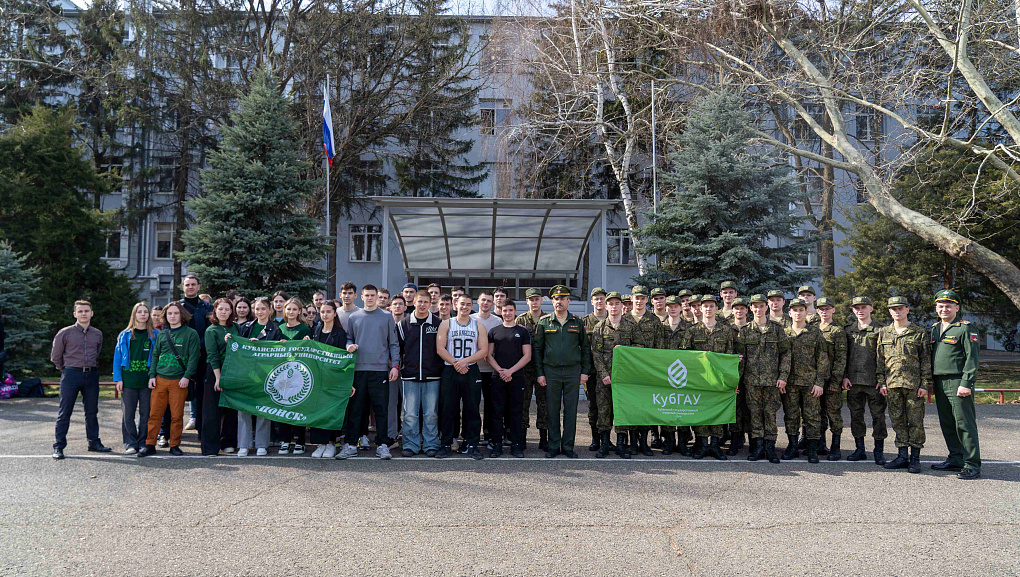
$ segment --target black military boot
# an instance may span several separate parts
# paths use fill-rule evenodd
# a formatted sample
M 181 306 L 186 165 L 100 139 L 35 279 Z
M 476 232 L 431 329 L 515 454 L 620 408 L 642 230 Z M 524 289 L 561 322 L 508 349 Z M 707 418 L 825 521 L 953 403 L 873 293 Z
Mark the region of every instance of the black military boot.
M 908 449 L 907 447 L 898 448 L 898 454 L 896 458 L 884 464 L 884 469 L 894 469 L 907 468 L 909 462 Z
M 539 429 L 540 437 L 540 441 L 538 447 L 540 451 L 548 451 L 548 433 L 547 429 Z
M 762 457 L 759 455 L 759 451 L 764 452 L 763 444 L 762 439 L 755 438 L 751 438 L 749 450 L 749 453 L 747 457 L 747 461 L 757 461 Z
M 856 449 L 852 454 L 847 457 L 847 461 L 855 462 L 858 461 L 865 460 L 867 457 L 865 449 L 864 438 L 862 437 L 855 437 L 855 441 Z
M 651 432 L 651 441 L 649 446 L 654 449 L 660 449 L 664 448 L 664 442 L 663 435 L 660 434 L 659 427 L 652 427 Z
M 884 458 L 884 440 L 875 440 L 874 459 L 875 464 L 880 466 L 884 466 L 886 462 Z
M 599 434 L 599 447 L 597 451 L 595 456 L 598 458 L 604 458 L 609 455 L 610 449 L 610 441 L 609 443 L 610 431 L 606 431 Z
M 719 447 L 720 439 L 711 436 L 710 440 L 710 444 L 708 454 L 718 460 L 728 460 L 727 456 L 724 453 Z
M 744 433 L 734 433 L 727 451 L 726 450 L 726 454 L 730 456 L 734 456 L 738 454 L 745 444 L 745 437 Z
M 613 444 L 610 436 L 608 443 L 608 451 L 611 452 L 616 452 L 618 449 L 617 445 Z
M 683 456 L 691 456 L 691 449 L 687 446 L 687 441 L 682 434 L 678 434 L 677 439 L 676 452 Z
M 626 432 L 617 432 L 617 452 L 620 457 L 624 459 L 629 459 L 631 455 L 628 450 L 628 438 Z
M 827 461 L 839 461 L 841 457 L 841 452 L 840 445 L 841 437 L 834 434 L 832 438 L 831 444 L 828 452 Z
M 820 456 L 824 456 L 828 454 L 826 442 L 826 431 L 822 430 L 820 434 L 820 438 L 816 444 L 817 448 L 817 454 Z
M 588 447 L 588 451 L 598 451 L 600 447 L 601 436 L 598 431 L 597 427 L 591 427 L 592 437 L 592 443 Z
M 648 444 L 647 439 L 648 435 L 648 431 L 644 431 L 638 436 L 639 448 L 640 452 L 645 456 L 649 457 L 653 456 L 652 450 Z
M 675 438 L 675 434 L 672 432 L 666 432 L 663 436 L 663 442 L 662 455 L 669 455 L 673 454 L 676 448 Z
M 800 433 L 800 438 L 799 442 L 797 446 L 798 451 L 806 451 L 807 447 L 807 433 L 805 425 Z
M 819 460 L 817 452 L 818 440 L 809 440 L 807 444 L 806 453 L 807 458 L 809 463 L 815 464 L 819 463 Z
M 788 444 L 787 448 L 782 455 L 782 460 L 790 460 L 795 459 L 799 456 L 798 443 L 798 435 L 788 435 Z
M 920 448 L 910 448 L 910 456 L 908 468 L 908 473 L 918 474 L 921 472 L 920 457 Z
M 770 463 L 776 464 L 780 463 L 780 459 L 775 450 L 775 440 L 765 440 L 764 443 L 764 449 L 765 455 L 767 459 Z
M 678 433 L 678 445 L 687 446 L 692 440 L 691 431 L 690 427 L 682 427 Z
M 693 449 L 691 457 L 695 459 L 701 459 L 705 457 L 707 453 L 707 449 L 706 442 L 704 437 L 695 436 L 695 440 Z

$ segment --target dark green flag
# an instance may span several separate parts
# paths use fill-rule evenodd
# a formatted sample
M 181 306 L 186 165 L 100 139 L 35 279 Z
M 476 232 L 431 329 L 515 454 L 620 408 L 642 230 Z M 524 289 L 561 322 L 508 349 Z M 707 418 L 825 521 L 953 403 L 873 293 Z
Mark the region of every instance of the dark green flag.
M 615 425 L 624 426 L 644 426 L 648 425 L 689 426 L 735 423 L 736 396 L 735 391 L 739 381 L 739 357 L 735 355 L 693 351 L 652 349 L 622 346 L 616 346 L 613 351 L 611 383 Z
M 293 341 L 252 341 L 242 338 L 232 338 L 228 344 L 221 375 L 220 386 L 223 390 L 220 397 L 220 405 L 288 424 L 334 430 L 342 429 L 346 407 L 351 394 L 356 354 L 311 340 Z

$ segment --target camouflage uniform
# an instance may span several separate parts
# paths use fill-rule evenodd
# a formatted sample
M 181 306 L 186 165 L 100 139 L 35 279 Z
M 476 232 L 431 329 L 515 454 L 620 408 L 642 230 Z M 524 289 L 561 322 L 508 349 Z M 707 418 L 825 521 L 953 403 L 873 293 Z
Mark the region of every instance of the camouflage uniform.
M 886 326 L 878 331 L 876 379 L 878 385 L 887 387 L 887 400 L 890 417 L 896 436 L 895 443 L 898 448 L 908 447 L 918 449 L 923 448 L 926 439 L 923 421 L 925 409 L 925 398 L 917 396 L 919 386 L 931 391 L 933 385 L 930 343 L 924 329 L 915 323 L 910 323 L 904 332 L 898 334 L 893 325 Z
M 595 384 L 596 371 L 592 363 L 592 371 L 589 375 L 588 381 L 584 384 L 585 395 L 588 400 L 588 416 L 589 424 L 592 429 L 596 429 L 599 415 L 597 396 L 597 392 Z M 592 332 L 597 324 L 608 316 L 599 317 L 593 312 L 582 318 L 582 323 L 591 343 Z M 590 352 L 593 353 L 593 346 Z
M 659 348 L 673 350 L 682 350 L 683 340 L 690 324 L 681 317 L 675 329 L 669 325 L 669 316 L 663 321 L 662 338 Z M 674 433 L 678 431 L 678 427 L 672 426 L 660 426 L 660 430 L 665 434 Z
M 845 374 L 853 386 L 847 393 L 847 404 L 851 417 L 851 434 L 856 440 L 866 436 L 867 427 L 864 418 L 865 404 L 869 407 L 873 423 L 873 438 L 877 441 L 883 441 L 887 436 L 887 429 L 885 415 L 887 400 L 876 389 L 876 369 L 878 334 L 879 328 L 872 324 L 862 329 L 858 328 L 856 320 L 845 328 L 847 335 L 847 361 Z
M 635 323 L 635 327 L 630 346 L 646 348 L 662 348 L 662 342 L 664 335 L 664 328 L 662 324 L 652 311 L 646 310 L 645 314 L 638 319 L 634 315 L 629 313 L 623 316 L 631 317 L 629 319 Z M 646 432 L 651 429 L 648 425 L 639 427 L 630 427 L 631 431 Z
M 612 354 L 615 346 L 631 346 L 636 324 L 626 313 L 615 328 L 607 318 L 597 323 L 591 334 L 591 344 L 593 359 L 596 369 L 596 393 L 599 410 L 598 419 L 598 428 L 600 433 L 609 432 L 613 426 L 613 411 L 611 385 L 604 384 L 603 379 L 607 376 L 611 376 L 612 368 Z M 617 426 L 617 432 L 624 430 Z
M 792 326 L 785 329 L 791 345 L 791 369 L 785 392 L 782 396 L 785 427 L 788 435 L 795 437 L 800 431 L 802 416 L 804 421 L 807 440 L 818 440 L 820 436 L 821 412 L 820 398 L 812 396 L 812 386 L 824 387 L 825 380 L 829 373 L 829 361 L 827 353 L 827 343 L 818 328 L 807 324 L 805 329 L 796 335 Z
M 810 325 L 819 326 L 821 322 L 821 316 L 817 313 L 810 313 L 807 317 L 806 322 Z
M 735 345 L 734 346 L 736 332 L 730 325 L 723 322 L 717 322 L 715 328 L 710 330 L 703 322 L 689 328 L 683 342 L 683 349 L 688 350 L 733 354 Z M 695 435 L 699 437 L 708 437 L 721 438 L 723 434 L 723 425 L 694 426 Z
M 530 409 L 532 396 L 534 395 L 537 407 L 536 427 L 541 430 L 548 430 L 548 420 L 547 397 L 537 383 L 537 370 L 533 361 L 522 369 L 525 382 L 524 395 L 523 428 L 526 432 L 530 425 Z M 528 311 L 516 316 L 515 322 L 528 329 L 533 344 L 534 342 L 537 322 Z
M 821 397 L 823 409 L 821 424 L 822 432 L 828 427 L 834 437 L 841 435 L 844 425 L 842 415 L 843 396 L 842 385 L 842 380 L 845 371 L 847 356 L 847 342 L 845 330 L 834 324 L 819 328 L 828 345 L 827 353 L 830 360 L 830 369 L 823 396 Z
M 768 441 L 775 441 L 777 437 L 777 428 L 776 415 L 781 404 L 780 392 L 776 385 L 778 380 L 788 381 L 791 366 L 790 343 L 784 328 L 778 323 L 769 320 L 763 332 L 754 321 L 739 328 L 734 351 L 743 356 L 741 360 L 741 388 L 745 390 L 750 417 L 749 432 L 752 438 L 762 438 Z

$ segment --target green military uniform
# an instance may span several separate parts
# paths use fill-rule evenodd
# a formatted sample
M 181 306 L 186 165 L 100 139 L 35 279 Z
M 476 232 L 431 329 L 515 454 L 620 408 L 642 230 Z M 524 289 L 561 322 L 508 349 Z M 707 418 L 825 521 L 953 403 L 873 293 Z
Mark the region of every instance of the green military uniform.
M 672 350 L 682 350 L 684 337 L 692 323 L 681 315 L 676 326 L 671 326 L 669 316 L 663 321 L 662 341 L 660 348 Z M 666 439 L 664 447 L 664 454 L 670 454 L 679 442 L 681 455 L 690 455 L 686 445 L 691 435 L 691 427 L 685 427 L 659 426 Z M 679 296 L 669 296 L 666 304 L 681 304 Z M 677 432 L 681 432 L 681 438 L 676 442 L 672 442 Z
M 821 323 L 821 316 L 816 312 L 807 314 L 806 323 L 817 326 Z M 809 284 L 798 287 L 797 294 L 799 296 L 803 293 L 808 293 L 814 296 L 816 296 L 814 289 Z M 817 309 L 817 302 L 815 306 Z
M 630 346 L 646 348 L 663 348 L 661 343 L 664 332 L 662 323 L 652 311 L 647 308 L 641 317 L 634 316 L 633 312 L 627 314 L 635 324 Z M 628 428 L 632 432 L 630 440 L 632 452 L 640 450 L 647 455 L 651 454 L 647 446 L 647 435 L 652 426 L 636 426 Z M 632 295 L 649 295 L 648 289 L 640 284 L 632 288 Z
M 702 322 L 689 328 L 683 343 L 683 349 L 688 350 L 733 354 L 735 347 L 735 331 L 733 327 L 723 322 L 717 321 L 715 327 L 710 329 Z M 716 445 L 723 434 L 723 425 L 694 426 L 695 435 L 702 438 L 709 437 L 712 445 Z M 701 300 L 717 300 L 713 295 L 702 295 Z
M 835 461 L 840 458 L 840 439 L 844 425 L 842 415 L 843 398 L 842 381 L 845 372 L 847 357 L 847 340 L 846 333 L 843 328 L 835 324 L 823 325 L 819 324 L 819 328 L 828 345 L 827 353 L 830 360 L 830 369 L 821 403 L 823 408 L 821 425 L 822 439 L 824 439 L 825 429 L 829 429 L 832 435 L 832 444 L 829 449 L 830 455 L 829 460 Z M 816 306 L 834 306 L 828 299 L 823 298 L 816 301 Z
M 567 311 L 564 321 L 559 320 L 554 313 L 545 315 L 538 321 L 533 349 L 538 377 L 545 377 L 548 410 L 550 419 L 548 436 L 549 456 L 562 452 L 569 455 L 573 452 L 576 429 L 577 404 L 581 375 L 589 374 L 591 357 L 587 334 L 580 319 Z M 569 289 L 561 284 L 550 290 L 550 298 L 570 297 Z M 561 430 L 560 415 L 561 406 L 563 410 L 563 421 Z
M 779 323 L 767 320 L 764 328 L 753 321 L 738 329 L 735 350 L 741 356 L 741 388 L 745 390 L 750 420 L 749 432 L 752 438 L 764 443 L 760 450 L 764 452 L 766 443 L 772 451 L 778 434 L 776 415 L 781 403 L 781 394 L 776 381 L 788 381 L 791 367 L 790 344 L 787 334 Z M 753 295 L 750 302 L 764 302 L 762 295 Z M 759 451 L 753 450 L 752 455 Z
M 738 385 L 735 412 L 735 423 L 729 425 L 730 439 L 730 444 L 727 450 L 727 455 L 737 455 L 745 443 L 745 435 L 749 435 L 751 431 L 750 412 L 747 402 L 747 392 L 741 381 Z M 737 325 L 737 319 L 735 313 L 737 307 L 742 307 L 745 311 L 745 322 L 743 326 L 747 326 L 747 315 L 749 307 L 748 299 L 741 297 L 736 297 L 732 303 L 734 314 L 730 316 L 727 322 L 735 332 L 735 339 L 739 337 L 740 326 Z
M 847 404 L 851 417 L 851 433 L 859 449 L 847 460 L 859 460 L 863 458 L 863 444 L 867 429 L 864 418 L 865 404 L 871 413 L 876 455 L 876 461 L 885 461 L 881 454 L 884 447 L 884 439 L 888 436 L 885 414 L 887 404 L 885 397 L 880 394 L 876 388 L 876 371 L 878 332 L 880 328 L 872 324 L 861 329 L 856 321 L 846 326 L 847 340 L 847 363 L 844 377 L 850 380 L 851 387 L 847 394 Z M 862 304 L 871 305 L 871 300 L 866 297 L 855 297 L 852 301 L 852 305 Z
M 771 307 L 769 310 L 769 319 L 780 324 L 785 328 L 789 327 L 791 323 L 790 317 L 784 313 L 781 317 L 775 318 L 772 316 Z M 781 290 L 769 290 L 766 296 L 767 299 L 778 297 L 785 299 L 785 293 Z
M 537 372 L 534 362 L 527 364 L 522 370 L 525 383 L 523 399 L 524 405 L 522 415 L 525 434 L 530 425 L 530 411 L 532 395 L 534 394 L 537 408 L 536 427 L 544 434 L 548 427 L 547 396 L 537 383 Z M 535 342 L 537 325 L 537 320 L 531 314 L 529 310 L 516 317 L 515 322 L 528 329 L 533 344 Z M 526 293 L 527 297 L 542 296 L 540 289 L 528 289 Z
M 692 300 L 694 296 L 692 292 L 687 289 L 682 289 L 677 295 L 678 302 L 682 302 L 683 297 L 688 297 L 688 305 L 692 304 Z M 681 312 L 681 317 L 690 325 L 696 322 L 695 316 L 689 310 Z
M 668 314 L 659 315 L 654 312 L 654 302 L 655 297 L 660 296 L 666 296 L 666 292 L 661 288 L 653 288 L 650 294 L 651 300 L 649 305 L 653 313 L 658 318 L 660 322 L 667 322 L 668 318 Z
M 588 381 L 584 385 L 585 394 L 588 401 L 588 420 L 594 436 L 598 429 L 597 425 L 599 412 L 595 382 L 596 373 L 593 362 L 590 362 L 591 370 Z M 582 322 L 591 345 L 591 336 L 595 326 L 608 315 L 598 316 L 593 312 L 582 318 Z M 595 287 L 590 293 L 590 298 L 598 294 L 607 294 L 605 290 L 601 287 Z
M 981 463 L 973 394 L 965 397 L 956 396 L 959 387 L 974 389 L 979 355 L 979 336 L 969 325 L 968 321 L 956 320 L 944 329 L 940 320 L 931 327 L 929 341 L 931 345 L 936 406 L 938 411 L 940 425 L 950 455 L 939 469 L 965 468 L 979 475 Z M 947 301 L 959 304 L 960 298 L 952 290 L 944 290 L 936 294 L 936 302 Z
M 820 438 L 821 418 L 821 398 L 813 396 L 812 389 L 816 386 L 824 389 L 826 378 L 829 374 L 828 346 L 819 329 L 812 325 L 807 325 L 798 333 L 792 324 L 784 330 L 790 340 L 791 352 L 791 364 L 790 377 L 786 386 L 786 393 L 782 395 L 785 428 L 791 444 L 782 458 L 797 458 L 797 439 L 803 418 L 806 430 L 808 457 L 812 458 L 817 448 L 817 442 Z M 796 299 L 791 302 L 791 306 L 806 306 L 802 301 Z
M 596 456 L 601 458 L 607 455 L 609 450 L 608 436 L 613 426 L 612 386 L 604 383 L 604 377 L 611 376 L 613 349 L 617 346 L 631 346 L 636 324 L 629 315 L 623 314 L 618 324 L 614 325 L 609 318 L 604 319 L 595 326 L 590 337 L 596 376 L 596 384 L 595 388 L 599 406 L 598 427 L 601 438 L 600 449 Z M 617 449 L 621 457 L 629 458 L 626 441 L 623 437 L 624 428 L 617 427 L 618 442 Z M 618 292 L 610 292 L 607 298 L 622 298 Z

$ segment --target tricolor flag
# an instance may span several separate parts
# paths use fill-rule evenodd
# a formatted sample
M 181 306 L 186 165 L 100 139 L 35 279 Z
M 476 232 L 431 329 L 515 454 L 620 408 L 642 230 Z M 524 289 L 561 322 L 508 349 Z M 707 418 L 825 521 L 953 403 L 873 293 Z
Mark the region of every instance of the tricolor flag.
M 332 159 L 334 156 L 334 147 L 333 128 L 330 105 L 328 95 L 328 85 L 323 87 L 323 95 L 324 99 L 322 120 L 323 130 L 323 136 L 324 148 L 330 167 L 332 166 Z

